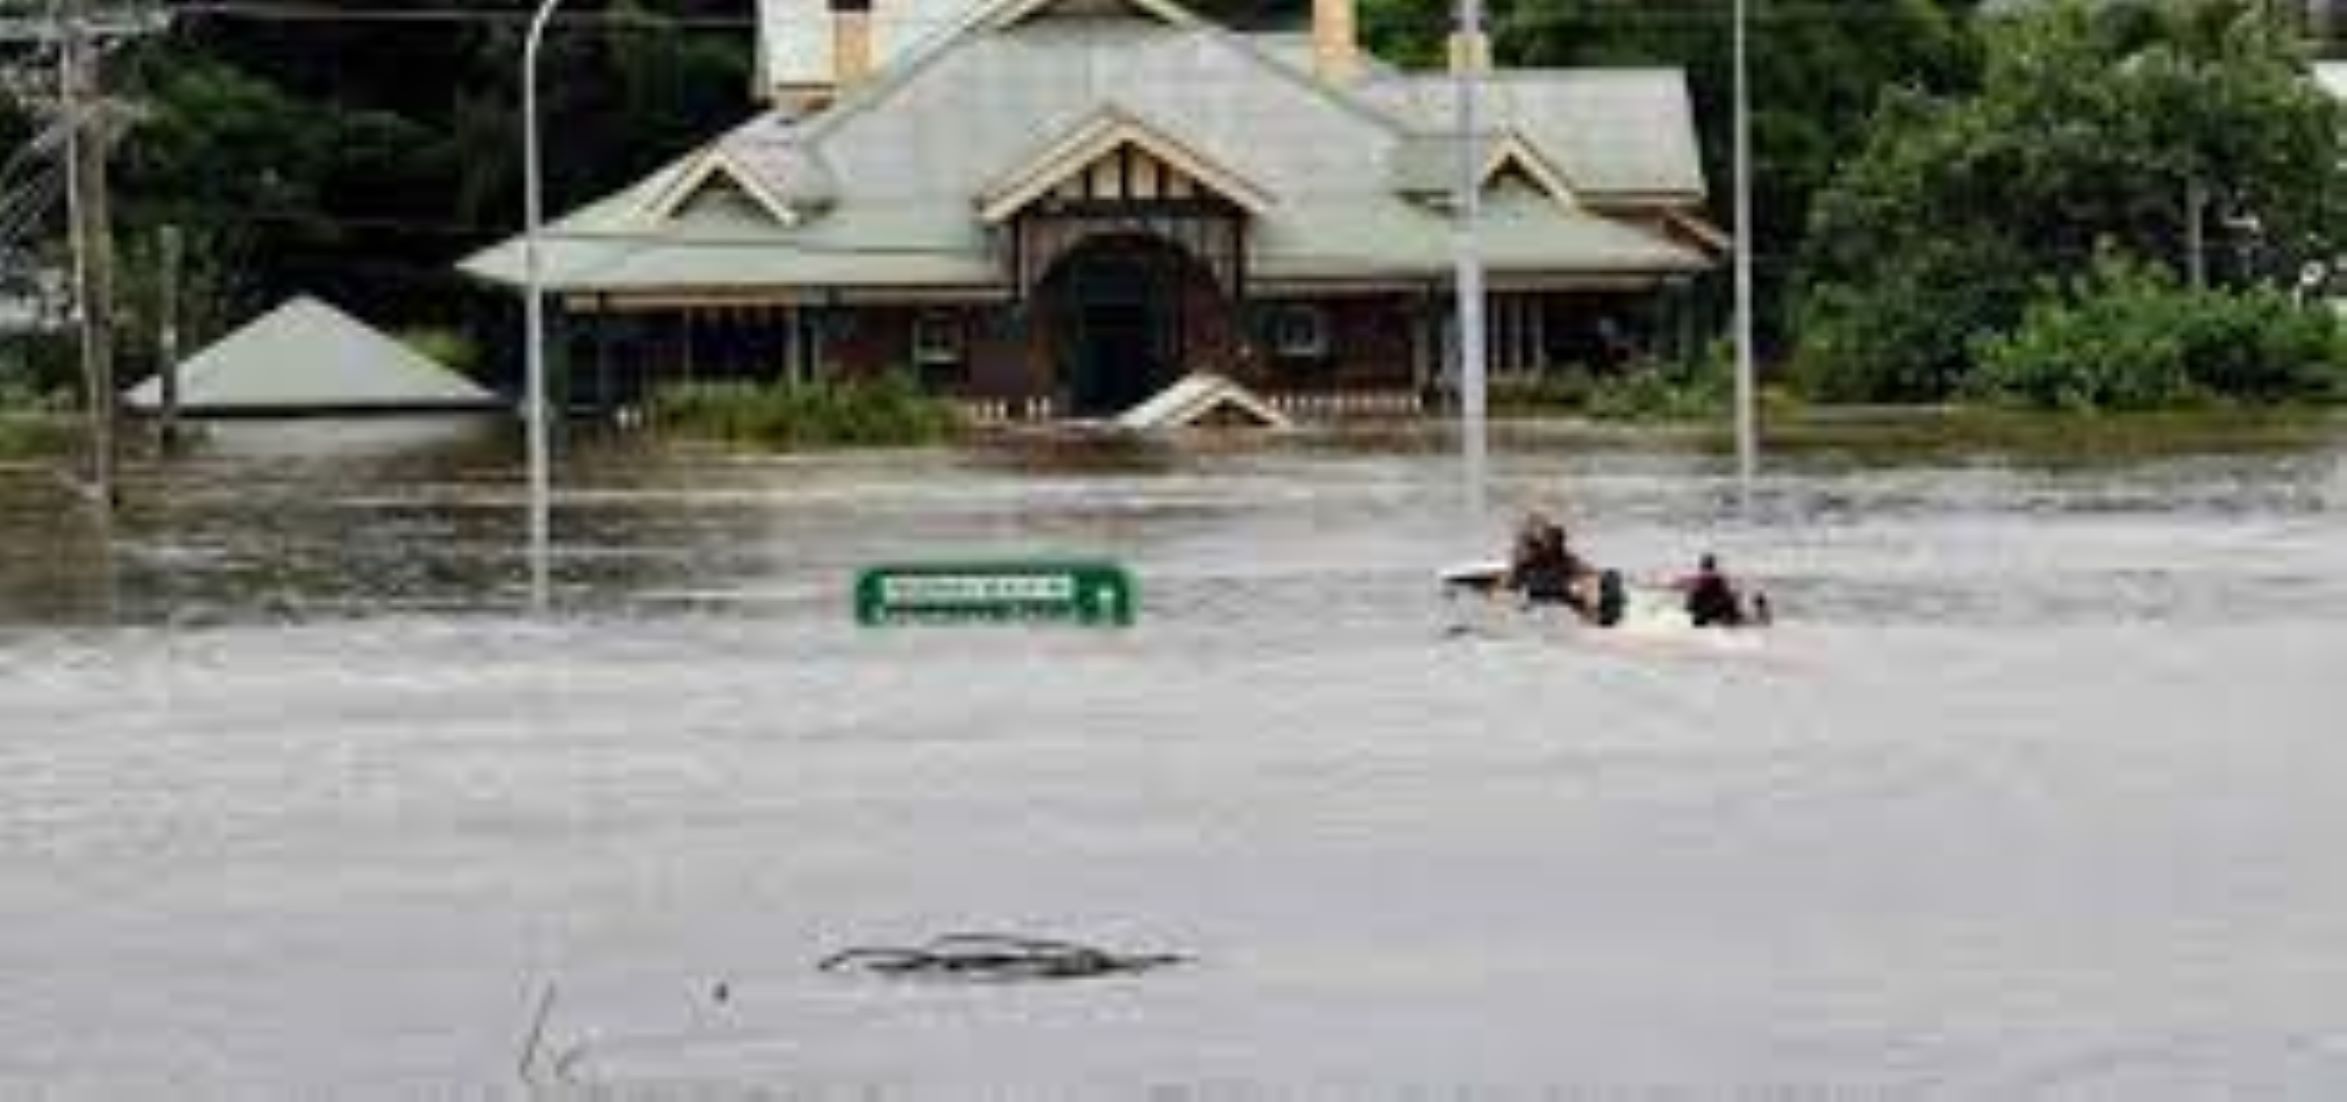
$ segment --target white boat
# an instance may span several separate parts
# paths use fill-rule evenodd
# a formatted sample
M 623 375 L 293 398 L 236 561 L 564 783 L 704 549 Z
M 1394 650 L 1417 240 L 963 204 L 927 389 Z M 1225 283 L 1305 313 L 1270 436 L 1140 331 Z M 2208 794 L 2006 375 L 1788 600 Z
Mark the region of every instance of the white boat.
M 1696 627 L 1686 608 L 1685 594 L 1673 586 L 1634 583 L 1613 570 L 1605 573 L 1605 583 L 1612 595 L 1616 614 L 1605 623 L 1591 622 L 1558 607 L 1550 617 L 1551 606 L 1534 605 L 1500 589 L 1508 565 L 1500 561 L 1477 561 L 1457 564 L 1439 571 L 1436 577 L 1445 594 L 1455 601 L 1474 601 L 1520 619 L 1528 615 L 1540 615 L 1542 619 L 1568 623 L 1589 633 L 1622 638 L 1701 638 L 1725 645 L 1755 645 L 1760 635 L 1752 628 Z

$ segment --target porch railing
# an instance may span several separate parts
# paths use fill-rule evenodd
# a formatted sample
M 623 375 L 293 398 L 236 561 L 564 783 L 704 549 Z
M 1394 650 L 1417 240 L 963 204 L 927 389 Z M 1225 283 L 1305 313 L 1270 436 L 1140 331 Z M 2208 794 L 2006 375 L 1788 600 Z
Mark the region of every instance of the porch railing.
M 1415 390 L 1397 389 L 1347 389 L 1312 391 L 1273 391 L 1262 394 L 1263 399 L 1274 408 L 1298 421 L 1328 421 L 1362 419 L 1414 417 L 1423 411 L 1421 396 Z
M 1426 409 L 1420 392 L 1404 388 L 1258 391 L 1265 402 L 1296 421 L 1311 422 L 1416 417 Z M 983 426 L 1033 423 L 1057 420 L 1065 414 L 1057 398 L 1048 394 L 1016 397 L 964 396 L 953 399 L 970 423 Z
M 955 399 L 964 416 L 974 425 L 993 425 L 1050 421 L 1060 417 L 1058 400 L 1049 394 L 1011 397 L 966 396 Z

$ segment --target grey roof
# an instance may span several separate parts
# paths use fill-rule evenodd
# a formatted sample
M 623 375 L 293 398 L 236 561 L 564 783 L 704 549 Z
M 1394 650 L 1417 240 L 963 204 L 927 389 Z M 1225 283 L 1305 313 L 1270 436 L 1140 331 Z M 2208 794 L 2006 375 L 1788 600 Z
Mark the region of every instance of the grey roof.
M 1314 37 L 1309 30 L 1301 31 L 1248 31 L 1245 37 L 1266 55 L 1300 73 L 1310 74 L 1314 71 L 1316 58 Z M 1362 74 L 1375 78 L 1398 76 L 1401 71 L 1364 49 L 1359 55 Z
M 496 403 L 493 394 L 438 363 L 315 298 L 294 298 L 180 364 L 178 371 L 182 409 L 192 413 L 378 409 L 479 408 Z M 159 409 L 162 398 L 160 377 L 151 377 L 125 393 L 129 406 L 141 410 Z
M 1578 191 L 1594 195 L 1679 196 L 1697 200 L 1707 192 L 1690 99 L 1682 72 L 1672 69 L 1578 69 L 1574 70 L 1502 70 L 1482 82 L 1482 126 L 1495 130 L 1514 130 L 1542 152 Z M 1360 92 L 1426 132 L 1453 132 L 1457 102 L 1454 81 L 1444 76 L 1412 75 L 1367 82 Z
M 1005 276 L 977 214 L 976 199 L 1033 153 L 1112 110 L 1130 116 L 1274 198 L 1253 223 L 1254 271 L 1299 279 L 1445 271 L 1450 263 L 1448 221 L 1396 189 L 1400 177 L 1436 179 L 1448 85 L 1426 78 L 1388 76 L 1335 88 L 1276 58 L 1258 40 L 1194 18 L 1154 19 L 1142 15 L 1033 18 L 1007 24 L 988 16 L 1021 0 L 994 0 L 952 34 L 908 55 L 815 116 L 762 115 L 627 191 L 561 219 L 545 239 L 547 283 L 558 290 L 648 291 L 813 286 L 997 286 Z M 1673 71 L 1513 74 L 1491 81 L 1496 122 L 1526 142 L 1581 196 L 1693 205 L 1703 189 L 1683 80 Z M 1605 219 L 1569 202 L 1523 211 L 1493 252 L 1556 271 L 1675 272 L 1705 266 L 1709 260 L 1655 232 Z M 794 222 L 688 208 L 672 219 L 645 218 L 643 210 L 713 149 L 793 207 Z M 465 271 L 496 282 L 519 283 L 522 251 L 516 239 L 464 261 Z M 1537 242 L 1549 252 L 1530 256 L 1516 242 Z
M 831 0 L 759 0 L 758 63 L 765 88 L 828 84 L 832 70 Z M 985 0 L 881 0 L 870 11 L 872 61 L 878 66 L 913 52 L 927 42 L 954 29 Z

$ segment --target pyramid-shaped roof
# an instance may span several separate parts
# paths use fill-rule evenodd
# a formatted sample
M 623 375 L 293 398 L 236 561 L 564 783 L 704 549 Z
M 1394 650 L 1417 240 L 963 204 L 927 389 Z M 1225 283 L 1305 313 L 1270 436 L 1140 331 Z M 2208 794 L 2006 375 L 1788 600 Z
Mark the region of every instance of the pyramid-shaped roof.
M 491 407 L 497 400 L 495 395 L 461 375 L 321 301 L 305 296 L 289 300 L 179 365 L 180 408 L 189 413 L 266 413 L 402 411 Z M 143 412 L 161 407 L 161 378 L 152 376 L 126 393 L 128 405 Z

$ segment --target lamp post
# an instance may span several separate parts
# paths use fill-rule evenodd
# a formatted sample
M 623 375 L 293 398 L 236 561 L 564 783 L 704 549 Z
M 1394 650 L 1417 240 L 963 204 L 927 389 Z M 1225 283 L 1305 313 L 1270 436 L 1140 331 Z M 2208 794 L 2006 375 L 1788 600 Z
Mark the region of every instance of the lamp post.
M 545 326 L 540 243 L 543 216 L 541 151 L 538 118 L 537 77 L 542 39 L 559 0 L 542 0 L 528 29 L 524 45 L 523 102 L 525 217 L 524 249 L 526 334 L 525 422 L 527 443 L 531 609 L 543 615 L 550 607 L 551 476 L 545 357 Z
M 1758 465 L 1757 442 L 1753 251 L 1757 242 L 1752 220 L 1748 36 L 1748 0 L 1736 0 L 1733 13 L 1733 51 L 1734 207 L 1736 259 L 1735 276 L 1735 428 L 1738 465 L 1739 506 L 1749 512 Z
M 1458 43 L 1453 61 L 1458 139 L 1458 168 L 1455 245 L 1460 403 L 1462 422 L 1462 448 L 1468 522 L 1478 532 L 1488 517 L 1487 377 L 1484 272 L 1477 233 L 1480 216 L 1483 157 L 1477 133 L 1480 68 L 1485 62 L 1482 0 L 1458 0 Z

